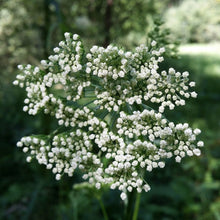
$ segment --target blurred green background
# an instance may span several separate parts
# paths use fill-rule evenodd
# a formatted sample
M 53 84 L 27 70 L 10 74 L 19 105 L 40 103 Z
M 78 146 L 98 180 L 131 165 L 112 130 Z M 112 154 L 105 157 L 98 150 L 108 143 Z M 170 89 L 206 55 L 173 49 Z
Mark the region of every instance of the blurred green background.
M 106 46 L 110 43 L 120 44 L 128 50 L 145 41 L 148 32 L 152 27 L 154 17 L 161 16 L 165 21 L 164 26 L 170 28 L 170 39 L 181 42 L 179 59 L 168 59 L 162 68 L 167 69 L 172 66 L 180 71 L 188 70 L 192 80 L 196 81 L 197 85 L 196 90 L 199 95 L 197 99 L 188 101 L 186 106 L 177 108 L 174 112 L 166 112 L 167 116 L 177 122 L 188 122 L 194 127 L 199 127 L 202 131 L 200 138 L 206 143 L 199 158 L 185 158 L 180 165 L 170 161 L 166 168 L 162 170 L 157 170 L 147 176 L 152 189 L 149 193 L 144 193 L 141 198 L 139 220 L 176 220 L 180 219 L 213 220 L 220 220 L 220 1 L 214 0 L 86 0 L 0 0 L 0 142 L 1 146 L 0 161 L 0 219 L 12 220 L 17 219 L 43 220 L 58 219 L 66 220 L 87 219 L 103 219 L 99 203 L 89 191 L 73 189 L 73 184 L 81 182 L 80 174 L 76 173 L 73 178 L 64 177 L 60 182 L 55 181 L 52 173 L 34 161 L 30 164 L 26 164 L 24 152 L 16 148 L 16 143 L 22 136 L 37 133 L 47 132 L 54 125 L 44 123 L 45 118 L 41 115 L 34 117 L 26 115 L 22 110 L 24 91 L 13 86 L 11 82 L 15 79 L 18 64 L 39 64 L 40 59 L 45 59 L 63 37 L 63 33 L 67 31 L 80 34 L 87 48 L 94 44 Z M 119 192 L 107 190 L 103 194 L 103 200 L 109 215 L 111 219 L 120 219 L 123 213 L 123 204 L 119 197 Z

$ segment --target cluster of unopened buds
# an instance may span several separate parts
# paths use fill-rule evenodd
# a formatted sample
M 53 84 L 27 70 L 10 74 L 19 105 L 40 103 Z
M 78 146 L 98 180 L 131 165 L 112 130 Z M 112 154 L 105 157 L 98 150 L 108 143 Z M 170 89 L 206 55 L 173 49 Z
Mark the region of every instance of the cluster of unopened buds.
M 167 120 L 162 113 L 167 109 L 172 110 L 177 106 L 185 105 L 185 99 L 191 97 L 196 98 L 197 94 L 193 92 L 189 92 L 189 88 L 195 86 L 195 82 L 189 82 L 189 72 L 180 73 L 171 68 L 167 71 L 161 71 L 159 65 L 164 59 L 165 48 L 157 48 L 157 42 L 153 41 L 148 46 L 142 45 L 136 48 L 134 52 L 126 52 L 122 49 L 111 45 L 106 48 L 95 46 L 86 54 L 79 36 L 75 34 L 65 33 L 65 41 L 61 41 L 58 47 L 54 48 L 54 55 L 49 56 L 48 61 L 42 60 L 40 67 L 18 65 L 20 72 L 14 84 L 26 89 L 27 97 L 24 101 L 25 105 L 23 110 L 34 116 L 41 111 L 57 118 L 58 129 L 48 135 L 35 135 L 24 137 L 17 143 L 17 147 L 23 147 L 23 151 L 28 154 L 27 159 L 28 163 L 35 157 L 41 165 L 42 163 L 55 174 L 57 181 L 65 173 L 72 177 L 75 170 L 79 169 L 84 173 L 82 177 L 98 189 L 105 185 L 109 185 L 111 189 L 118 188 L 121 192 L 121 198 L 126 200 L 126 193 L 134 190 L 138 192 L 149 191 L 150 187 L 144 178 L 146 171 L 150 172 L 155 168 L 164 168 L 167 158 L 175 158 L 176 162 L 180 162 L 185 156 L 201 155 L 200 148 L 204 145 L 202 141 L 197 141 L 196 136 L 202 131 L 190 128 L 188 124 L 175 124 Z

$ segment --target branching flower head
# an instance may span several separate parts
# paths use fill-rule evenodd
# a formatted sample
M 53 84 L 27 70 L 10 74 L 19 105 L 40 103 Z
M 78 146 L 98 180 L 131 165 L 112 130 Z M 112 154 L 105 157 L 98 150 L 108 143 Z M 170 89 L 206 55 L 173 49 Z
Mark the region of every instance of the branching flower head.
M 65 33 L 65 41 L 61 41 L 58 47 L 54 48 L 55 55 L 50 55 L 48 61 L 41 61 L 40 67 L 26 66 L 19 66 L 20 72 L 13 84 L 26 88 L 27 96 L 23 110 L 34 116 L 43 110 L 45 114 L 49 114 L 57 119 L 59 128 L 49 135 L 36 135 L 24 137 L 17 143 L 17 147 L 23 147 L 23 151 L 28 154 L 27 159 L 28 163 L 35 157 L 41 165 L 42 163 L 55 174 L 58 181 L 64 173 L 72 176 L 75 170 L 79 169 L 83 171 L 83 178 L 99 189 L 104 185 L 109 185 L 111 189 L 117 188 L 122 191 L 121 198 L 126 200 L 126 191 L 130 192 L 135 189 L 139 192 L 143 191 L 149 191 L 150 187 L 144 177 L 145 171 L 150 172 L 155 168 L 164 168 L 167 158 L 174 157 L 177 163 L 186 156 L 200 155 L 200 147 L 203 147 L 203 142 L 195 140 L 201 130 L 190 128 L 188 124 L 175 124 L 164 117 L 162 113 L 167 109 L 172 110 L 177 106 L 185 104 L 185 99 L 191 97 L 196 98 L 197 94 L 193 91 L 189 93 L 189 88 L 196 85 L 188 80 L 189 72 L 180 73 L 171 68 L 167 71 L 160 71 L 159 65 L 164 59 L 163 55 L 165 51 L 164 47 L 158 48 L 156 41 L 152 41 L 148 46 L 142 45 L 136 48 L 134 52 L 127 52 L 115 46 L 110 45 L 106 48 L 95 46 L 91 48 L 89 53 L 85 53 L 82 43 L 76 34 Z

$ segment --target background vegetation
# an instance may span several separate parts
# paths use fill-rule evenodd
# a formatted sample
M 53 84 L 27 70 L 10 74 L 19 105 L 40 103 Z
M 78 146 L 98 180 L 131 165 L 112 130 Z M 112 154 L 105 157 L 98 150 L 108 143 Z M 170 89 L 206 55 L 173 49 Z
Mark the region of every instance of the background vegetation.
M 219 14 L 220 10 L 220 6 L 219 1 L 215 0 L 185 0 L 180 2 L 176 5 L 168 9 L 165 14 L 166 26 L 170 28 L 172 35 L 173 39 L 179 39 L 183 44 L 188 42 L 193 43 L 197 42 L 204 43 L 216 41 L 220 41 L 220 18 Z
M 185 43 L 195 43 L 180 47 L 180 59 L 169 59 L 162 68 L 168 69 L 171 65 L 181 71 L 189 70 L 192 80 L 197 82 L 197 91 L 199 95 L 197 100 L 189 101 L 185 107 L 181 107 L 167 116 L 178 122 L 189 121 L 192 126 L 199 127 L 202 131 L 201 139 L 206 143 L 201 157 L 184 159 L 180 166 L 171 161 L 165 169 L 156 171 L 148 176 L 152 190 L 142 195 L 139 219 L 148 220 L 159 219 L 166 220 L 177 219 L 220 220 L 220 74 L 220 54 L 219 50 L 220 18 L 220 2 L 212 0 L 184 0 L 180 1 L 138 0 L 134 1 L 124 0 L 86 0 L 82 1 L 56 0 L 1 0 L 0 5 L 0 138 L 1 142 L 0 167 L 0 219 L 22 219 L 41 220 L 60 219 L 64 220 L 81 219 L 103 219 L 96 192 L 85 188 L 81 189 L 80 185 L 73 185 L 81 182 L 80 173 L 76 173 L 73 178 L 64 178 L 58 182 L 54 180 L 53 174 L 35 162 L 27 165 L 23 152 L 16 148 L 16 141 L 26 134 L 48 132 L 53 125 L 50 118 L 46 118 L 42 115 L 35 117 L 28 116 L 22 112 L 22 107 L 24 92 L 12 86 L 12 82 L 15 78 L 17 71 L 16 64 L 38 64 L 41 59 L 45 59 L 54 47 L 62 38 L 64 32 L 68 31 L 80 34 L 88 49 L 93 44 L 106 46 L 111 43 L 119 44 L 129 49 L 145 40 L 148 32 L 152 27 L 153 17 L 163 14 L 166 26 L 171 28 L 171 36 L 174 40 L 178 39 Z M 102 196 L 110 219 L 121 219 L 123 205 L 117 191 L 104 190 Z M 201 42 L 209 43 L 201 46 Z

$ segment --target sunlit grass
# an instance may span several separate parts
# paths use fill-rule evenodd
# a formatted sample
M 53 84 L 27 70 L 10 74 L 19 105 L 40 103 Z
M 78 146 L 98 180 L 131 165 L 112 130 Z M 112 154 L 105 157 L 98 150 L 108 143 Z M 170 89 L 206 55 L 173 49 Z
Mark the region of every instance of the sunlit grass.
M 220 78 L 220 43 L 216 43 L 214 44 L 191 44 L 180 46 L 179 51 L 180 55 L 184 60 L 186 57 L 191 58 L 191 59 L 194 64 L 195 65 L 190 64 L 190 67 L 196 70 L 197 70 L 197 74 L 205 74 L 215 76 L 219 76 Z
M 180 54 L 200 55 L 209 55 L 216 56 L 220 57 L 220 43 L 214 43 L 210 44 L 189 44 L 180 46 L 179 50 Z

